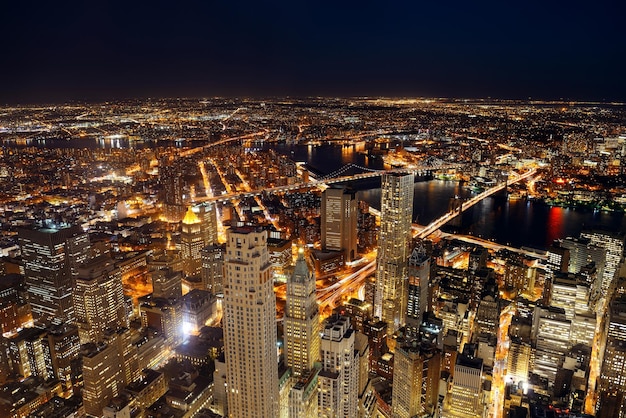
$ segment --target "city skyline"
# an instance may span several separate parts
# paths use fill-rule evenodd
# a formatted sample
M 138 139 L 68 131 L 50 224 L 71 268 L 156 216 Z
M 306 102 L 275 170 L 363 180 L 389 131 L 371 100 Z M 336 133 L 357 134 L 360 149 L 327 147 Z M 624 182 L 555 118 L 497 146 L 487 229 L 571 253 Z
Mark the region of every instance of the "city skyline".
M 5 15 L 10 17 L 0 30 L 0 35 L 6 39 L 0 85 L 0 103 L 62 103 L 68 101 L 98 101 L 153 97 L 244 97 L 309 96 L 346 97 L 378 96 L 397 97 L 443 97 L 559 100 L 626 101 L 626 85 L 620 77 L 626 55 L 619 17 L 624 15 L 624 6 L 618 2 L 528 3 L 400 2 L 395 4 L 343 2 L 339 4 L 227 2 L 198 2 L 178 6 L 164 3 L 130 4 L 108 1 L 96 3 L 40 4 L 34 8 L 17 2 L 6 6 Z
M 0 115 L 0 319 L 0 416 L 112 418 L 139 415 L 149 418 L 329 417 L 532 418 L 625 418 L 626 387 L 619 374 L 624 370 L 626 269 L 624 254 L 626 222 L 626 111 L 622 105 L 534 101 L 338 99 L 224 99 L 136 100 L 102 104 L 1 107 Z

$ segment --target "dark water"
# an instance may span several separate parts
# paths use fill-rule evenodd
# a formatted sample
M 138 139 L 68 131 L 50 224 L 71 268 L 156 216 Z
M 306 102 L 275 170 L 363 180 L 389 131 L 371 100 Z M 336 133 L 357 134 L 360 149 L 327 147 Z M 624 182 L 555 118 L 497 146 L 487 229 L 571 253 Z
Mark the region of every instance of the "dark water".
M 508 200 L 503 194 L 484 199 L 464 213 L 461 226 L 454 228 L 455 232 L 468 233 L 504 244 L 509 244 L 516 247 L 527 246 L 538 248 L 545 248 L 555 239 L 578 235 L 584 227 L 601 227 L 617 230 L 626 230 L 626 217 L 619 213 L 596 212 L 586 209 L 578 209 L 551 207 L 541 202 L 532 202 L 525 200 Z M 345 147 L 326 145 L 314 147 L 278 145 L 273 148 L 297 161 L 306 162 L 316 170 L 325 173 L 329 173 L 347 164 L 352 163 L 371 168 L 382 168 L 381 158 L 373 159 Z M 415 187 L 413 215 L 419 224 L 427 224 L 447 211 L 450 198 L 456 195 L 463 197 L 471 196 L 471 192 L 455 182 L 436 180 L 415 182 Z M 380 208 L 380 180 L 356 184 L 355 188 L 360 190 L 360 198 L 376 208 Z

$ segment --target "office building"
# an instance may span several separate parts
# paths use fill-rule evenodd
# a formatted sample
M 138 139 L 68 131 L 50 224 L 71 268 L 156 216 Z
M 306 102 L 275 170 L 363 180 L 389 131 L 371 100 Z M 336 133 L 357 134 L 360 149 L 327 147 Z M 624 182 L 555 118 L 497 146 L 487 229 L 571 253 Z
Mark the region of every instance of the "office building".
M 215 204 L 207 203 L 201 204 L 193 207 L 194 212 L 197 212 L 197 215 L 201 222 L 201 230 L 204 246 L 214 245 L 218 244 L 218 230 L 217 209 Z
M 406 322 L 407 332 L 411 332 L 413 336 L 417 336 L 423 315 L 428 309 L 429 297 L 428 299 L 430 272 L 430 258 L 422 245 L 413 249 L 408 261 L 408 277 Z
M 317 303 L 315 291 L 315 279 L 305 260 L 302 248 L 298 256 L 293 274 L 287 282 L 286 304 L 284 322 L 285 355 L 287 366 L 291 368 L 294 375 L 299 376 L 313 369 L 314 363 L 319 359 L 320 339 L 319 309 Z
M 392 405 L 394 418 L 411 418 L 428 414 L 432 414 L 437 407 L 438 402 L 439 377 L 441 370 L 441 360 L 439 351 L 433 344 L 412 339 L 399 339 L 394 354 Z
M 521 382 L 528 382 L 532 352 L 530 341 L 521 337 L 511 336 L 509 350 L 509 354 L 507 358 L 507 377 L 517 384 Z
M 407 298 L 407 275 L 408 247 L 411 234 L 411 228 L 413 204 L 414 174 L 387 173 L 382 175 L 381 190 L 381 208 L 379 246 L 377 257 L 376 284 L 374 314 L 388 325 L 387 332 L 390 336 L 405 322 Z
M 51 327 L 48 331 L 48 344 L 50 348 L 50 354 L 55 377 L 61 381 L 65 390 L 69 391 L 73 390 L 72 382 L 73 362 L 79 357 L 80 351 L 80 339 L 77 326 L 70 324 L 64 324 Z
M 183 262 L 174 251 L 164 251 L 155 254 L 147 260 L 153 287 L 153 297 L 166 298 L 180 298 L 182 295 L 182 278 Z
M 227 380 L 227 402 L 230 416 L 239 417 L 278 416 L 279 402 L 276 320 L 276 305 L 267 246 L 267 232 L 255 227 L 241 227 L 228 230 L 225 260 L 225 275 L 223 309 L 224 338 Z
M 626 298 L 621 297 L 611 301 L 609 308 L 609 313 L 606 328 L 606 346 L 600 379 L 600 385 L 603 390 L 618 390 L 626 394 Z
M 550 386 L 554 384 L 558 370 L 563 364 L 565 356 L 571 347 L 570 335 L 571 331 L 571 321 L 566 318 L 565 312 L 562 308 L 550 307 L 545 308 L 541 307 L 536 307 L 533 316 L 533 333 L 536 343 L 535 363 L 533 369 L 534 373 L 547 379 Z
M 117 348 L 112 345 L 91 343 L 83 346 L 82 358 L 83 388 L 83 401 L 86 413 L 95 416 L 101 416 L 103 408 L 107 405 L 112 398 L 119 395 L 124 386 L 124 380 L 123 371 L 121 366 Z
M 333 315 L 324 322 L 321 343 L 321 357 L 322 369 L 319 373 L 319 416 L 325 418 L 351 418 L 357 416 L 358 406 L 358 354 L 355 350 L 355 333 L 348 318 L 337 315 Z
M 58 227 L 51 224 L 33 230 L 19 229 L 18 238 L 24 265 L 24 271 L 28 294 L 34 320 L 41 324 L 53 324 L 70 323 L 74 321 L 74 309 L 72 299 L 72 290 L 77 267 L 88 259 L 90 254 L 90 247 L 88 235 L 78 226 L 64 226 Z
M 619 232 L 596 230 L 585 230 L 581 232 L 581 238 L 589 239 L 591 244 L 604 249 L 605 251 L 605 262 L 602 274 L 600 288 L 603 293 L 606 294 L 612 283 L 620 262 L 623 256 L 624 251 L 625 233 Z
M 346 261 L 351 261 L 355 259 L 357 255 L 357 219 L 358 217 L 356 193 L 344 188 L 330 187 L 322 192 L 321 209 L 321 229 L 322 249 L 330 251 L 339 251 L 343 252 Z
M 52 362 L 52 358 L 46 330 L 39 328 L 27 328 L 20 331 L 8 340 L 8 350 L 9 358 L 13 367 L 13 372 L 17 375 L 26 378 L 33 376 L 46 380 L 54 378 L 54 372 Z
M 596 282 L 592 283 L 590 287 L 595 292 L 600 291 L 605 275 L 606 255 L 606 249 L 593 243 L 590 238 L 581 236 L 580 238 L 575 238 L 569 237 L 561 241 L 561 246 L 569 250 L 570 254 L 568 269 L 568 273 L 578 273 L 592 262 L 594 263 L 596 270 Z
M 225 245 L 215 244 L 204 247 L 201 251 L 202 266 L 201 275 L 205 290 L 207 290 L 214 295 L 223 294 L 223 266 L 225 250 Z
M 191 207 L 189 207 L 181 224 L 181 256 L 183 263 L 183 272 L 185 276 L 199 276 L 201 271 L 202 264 L 201 257 L 201 251 L 205 246 L 202 226 L 202 222 L 194 212 Z
M 454 365 L 453 382 L 450 397 L 450 411 L 452 416 L 457 417 L 475 418 L 482 417 L 484 406 L 482 400 L 483 360 L 475 357 L 463 354 L 459 354 Z
M 78 327 L 81 344 L 103 341 L 105 329 L 115 329 L 128 326 L 128 317 L 125 304 L 120 271 L 115 265 L 113 260 L 104 255 L 83 264 L 78 270 L 78 276 L 75 281 L 75 287 L 73 293 L 73 297 L 75 313 L 75 322 Z

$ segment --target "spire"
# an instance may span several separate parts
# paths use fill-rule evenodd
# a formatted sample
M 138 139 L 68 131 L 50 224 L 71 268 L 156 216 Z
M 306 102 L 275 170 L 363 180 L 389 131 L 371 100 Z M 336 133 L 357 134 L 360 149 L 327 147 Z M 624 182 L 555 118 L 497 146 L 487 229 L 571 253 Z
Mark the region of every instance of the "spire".
M 181 221 L 185 224 L 194 224 L 199 223 L 201 222 L 190 206 L 187 211 L 183 220 Z
M 292 277 L 292 281 L 297 282 L 304 283 L 310 278 L 312 274 L 309 269 L 306 261 L 304 257 L 304 249 L 299 247 L 298 254 L 298 258 L 295 265 L 294 271 Z

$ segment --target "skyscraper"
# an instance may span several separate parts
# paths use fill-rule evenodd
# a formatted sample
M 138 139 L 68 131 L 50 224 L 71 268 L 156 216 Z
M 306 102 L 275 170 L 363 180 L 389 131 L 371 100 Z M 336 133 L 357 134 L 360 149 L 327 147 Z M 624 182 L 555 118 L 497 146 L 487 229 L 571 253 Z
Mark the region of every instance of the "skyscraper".
M 357 201 L 355 192 L 347 190 L 344 188 L 334 188 L 332 187 L 323 191 L 321 203 L 321 229 L 322 247 L 324 250 L 339 251 L 343 251 L 347 261 L 351 261 L 356 258 L 357 250 L 357 220 L 358 216 L 357 207 Z
M 21 229 L 18 233 L 19 243 L 24 264 L 25 279 L 34 320 L 42 324 L 59 324 L 67 322 L 71 323 L 74 319 L 74 309 L 72 301 L 72 290 L 76 273 L 78 266 L 89 258 L 90 246 L 88 235 L 78 226 L 64 226 L 60 227 L 48 225 L 34 230 Z
M 223 293 L 223 265 L 225 249 L 225 245 L 215 244 L 204 247 L 201 251 L 202 264 L 201 275 L 204 286 L 204 289 L 208 290 L 214 295 Z
M 185 213 L 183 190 L 184 183 L 179 160 L 166 157 L 159 160 L 159 181 L 163 188 L 163 201 L 164 215 L 169 222 L 179 222 L 183 217 Z
M 194 213 L 196 210 L 201 223 L 202 238 L 204 242 L 204 246 L 218 244 L 218 227 L 217 212 L 215 204 L 204 203 L 194 207 Z
M 120 271 L 108 256 L 103 255 L 85 264 L 78 269 L 78 275 L 73 293 L 73 297 L 75 312 L 75 322 L 78 327 L 81 343 L 96 342 L 103 341 L 104 333 L 107 328 L 115 329 L 128 326 L 127 314 L 125 305 Z
M 601 390 L 608 392 L 616 391 L 622 395 L 626 394 L 626 298 L 622 296 L 611 301 L 608 311 L 608 319 L 606 327 L 606 348 L 600 376 L 600 384 Z M 626 409 L 626 405 L 621 406 L 622 413 Z
M 605 295 L 613 281 L 617 269 L 624 252 L 625 235 L 621 232 L 616 232 L 597 230 L 586 230 L 581 232 L 581 237 L 589 239 L 591 244 L 599 247 L 605 249 L 605 263 L 601 279 L 600 288 Z
M 423 315 L 428 309 L 428 286 L 430 275 L 430 259 L 422 247 L 416 247 L 413 251 L 408 261 L 407 317 L 406 318 L 407 332 L 411 332 L 416 337 L 422 320 Z
M 284 326 L 285 354 L 287 367 L 291 367 L 293 376 L 296 381 L 289 395 L 289 417 L 317 417 L 317 371 L 313 364 L 319 359 L 320 351 L 320 333 L 319 310 L 316 299 L 315 289 L 315 279 L 304 258 L 304 250 L 300 249 L 293 274 L 287 281 L 287 287 Z
M 267 232 L 253 227 L 241 227 L 229 230 L 227 237 L 223 309 L 224 338 L 227 378 L 227 397 L 229 414 L 233 417 L 277 417 L 279 408 L 278 375 L 276 320 L 276 307 L 269 256 L 267 248 Z
M 469 418 L 473 417 L 477 418 L 483 416 L 483 411 L 484 407 L 481 399 L 483 374 L 483 360 L 475 357 L 459 354 L 454 367 L 453 382 L 452 388 L 450 394 L 450 410 L 453 416 L 465 417 Z
M 410 418 L 424 414 L 431 414 L 437 405 L 438 399 L 439 376 L 441 371 L 441 360 L 439 352 L 433 344 L 416 340 L 408 340 L 400 339 L 397 344 L 394 356 L 393 385 L 392 399 L 393 417 L 398 418 Z
M 355 349 L 355 332 L 351 327 L 350 320 L 346 317 L 334 315 L 326 320 L 323 327 L 323 333 L 321 343 L 321 353 L 322 369 L 319 374 L 319 416 L 326 418 L 338 418 L 342 417 L 349 418 L 357 416 L 358 406 L 358 362 L 359 356 Z
M 291 367 L 294 375 L 299 376 L 313 369 L 314 362 L 319 359 L 320 346 L 319 319 L 319 310 L 316 299 L 315 288 L 315 279 L 306 262 L 303 251 L 301 248 L 293 274 L 287 282 L 286 302 L 284 323 L 285 335 L 286 362 L 288 367 Z
M 408 248 L 411 232 L 414 174 L 387 173 L 382 176 L 381 212 L 379 246 L 377 257 L 376 286 L 374 309 L 374 314 L 388 324 L 387 333 L 392 334 L 405 322 L 407 298 L 406 290 L 407 286 L 407 270 Z
M 181 254 L 183 262 L 183 271 L 186 276 L 194 276 L 200 274 L 202 265 L 201 250 L 205 246 L 203 233 L 202 222 L 189 206 L 181 225 Z

